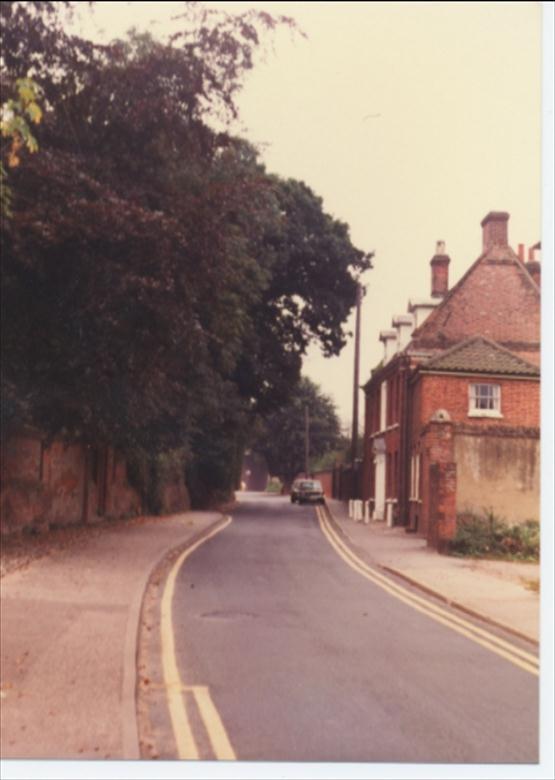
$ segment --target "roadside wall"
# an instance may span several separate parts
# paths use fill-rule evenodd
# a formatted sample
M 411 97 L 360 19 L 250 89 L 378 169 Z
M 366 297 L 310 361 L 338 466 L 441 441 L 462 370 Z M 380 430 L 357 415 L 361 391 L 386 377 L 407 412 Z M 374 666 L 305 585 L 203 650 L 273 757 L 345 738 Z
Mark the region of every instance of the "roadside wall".
M 160 510 L 162 514 L 171 514 L 183 511 L 188 511 L 190 508 L 190 496 L 182 474 L 178 468 L 175 471 L 167 475 L 160 491 L 161 495 L 161 506 Z
M 457 514 L 473 513 L 480 514 L 485 510 L 492 509 L 496 515 L 512 524 L 523 522 L 529 519 L 539 520 L 540 472 L 540 444 L 538 436 L 521 431 L 498 433 L 481 436 L 471 432 L 457 431 L 454 442 L 455 459 L 457 463 Z
M 320 471 L 314 473 L 313 477 L 321 482 L 324 493 L 326 498 L 333 498 L 333 469 L 328 470 Z
M 420 500 L 411 506 L 411 512 L 419 512 L 417 531 L 426 537 L 430 545 L 441 550 L 456 533 L 456 510 L 457 470 L 453 458 L 453 423 L 447 419 L 432 419 L 423 430 L 420 443 L 421 453 L 421 470 L 419 490 Z
M 110 447 L 94 447 L 57 440 L 47 446 L 39 433 L 34 431 L 25 431 L 9 437 L 3 444 L 0 468 L 0 530 L 3 535 L 27 529 L 45 530 L 52 525 L 67 525 L 96 522 L 102 517 L 117 518 L 141 514 L 141 498 L 128 482 L 125 461 Z

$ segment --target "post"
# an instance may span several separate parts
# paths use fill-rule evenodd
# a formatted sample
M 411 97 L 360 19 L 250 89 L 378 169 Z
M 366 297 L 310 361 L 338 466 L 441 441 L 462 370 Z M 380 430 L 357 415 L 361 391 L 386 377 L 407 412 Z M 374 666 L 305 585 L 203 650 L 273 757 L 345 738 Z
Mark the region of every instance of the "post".
M 310 451 L 309 432 L 309 414 L 308 403 L 305 407 L 305 476 L 307 479 L 310 475 L 309 470 L 309 455 Z
M 361 307 L 362 289 L 361 285 L 357 282 L 356 297 L 356 308 L 354 356 L 354 372 L 353 405 L 352 435 L 351 448 L 351 462 L 354 464 L 358 454 L 358 410 L 359 388 L 360 345 L 360 319 Z

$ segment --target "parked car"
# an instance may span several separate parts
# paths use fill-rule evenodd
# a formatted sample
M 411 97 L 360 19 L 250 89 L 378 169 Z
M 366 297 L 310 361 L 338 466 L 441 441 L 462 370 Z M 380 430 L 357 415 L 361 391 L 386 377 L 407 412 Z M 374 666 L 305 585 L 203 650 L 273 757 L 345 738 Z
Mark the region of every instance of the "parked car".
M 291 503 L 295 503 L 297 501 L 299 489 L 300 489 L 300 485 L 303 480 L 298 479 L 294 480 L 291 487 L 290 496 Z
M 297 503 L 302 504 L 306 502 L 323 503 L 325 502 L 325 498 L 322 486 L 319 480 L 304 479 L 294 480 L 291 490 L 291 503 Z

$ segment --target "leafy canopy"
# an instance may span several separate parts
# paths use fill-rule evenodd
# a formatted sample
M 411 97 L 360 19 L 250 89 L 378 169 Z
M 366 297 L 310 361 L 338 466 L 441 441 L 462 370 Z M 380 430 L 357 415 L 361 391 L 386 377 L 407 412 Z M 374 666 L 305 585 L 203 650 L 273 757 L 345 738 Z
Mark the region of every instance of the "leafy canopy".
M 346 225 L 324 213 L 321 201 L 305 184 L 268 174 L 248 142 L 214 128 L 213 118 L 232 120 L 237 114 L 235 99 L 245 72 L 252 67 L 263 31 L 290 21 L 252 12 L 236 16 L 212 12 L 190 3 L 180 30 L 166 44 L 140 33 L 102 47 L 64 32 L 59 8 L 73 3 L 14 3 L 1 4 L 4 45 L 0 67 L 3 86 L 31 77 L 42 95 L 42 120 L 34 132 L 40 151 L 11 170 L 12 214 L 4 226 L 2 241 L 3 414 L 5 422 L 31 422 L 52 435 L 61 433 L 92 442 L 111 443 L 129 452 L 185 451 L 200 497 L 233 487 L 242 452 L 257 415 L 268 414 L 285 403 L 299 377 L 303 355 L 311 341 L 318 341 L 326 354 L 337 354 L 345 342 L 344 323 L 355 300 L 356 277 L 370 265 L 371 257 L 352 246 Z M 3 146 L 3 160 L 11 155 L 10 143 Z

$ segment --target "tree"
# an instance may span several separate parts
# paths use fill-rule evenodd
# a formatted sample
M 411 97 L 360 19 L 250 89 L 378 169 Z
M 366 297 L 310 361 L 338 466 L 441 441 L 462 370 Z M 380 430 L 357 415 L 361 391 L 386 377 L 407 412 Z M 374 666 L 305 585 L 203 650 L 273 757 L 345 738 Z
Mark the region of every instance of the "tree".
M 41 139 L 45 154 L 35 163 L 17 172 L 18 199 L 13 220 L 4 234 L 3 326 L 5 351 L 4 408 L 8 418 L 28 418 L 53 435 L 61 431 L 75 437 L 157 449 L 177 445 L 194 427 L 195 416 L 208 414 L 218 397 L 209 391 L 229 375 L 242 349 L 245 319 L 263 281 L 256 258 L 249 255 L 243 226 L 248 223 L 251 240 L 259 198 L 252 198 L 260 178 L 256 167 L 241 165 L 242 148 L 227 135 L 214 133 L 202 120 L 211 100 L 232 109 L 237 76 L 248 64 L 245 49 L 259 41 L 250 26 L 239 19 L 227 25 L 201 63 L 189 42 L 181 48 L 160 44 L 143 35 L 102 48 L 77 44 L 64 63 L 56 35 L 64 37 L 52 17 L 34 4 L 14 3 L 4 12 L 9 44 L 3 64 L 4 81 L 21 73 L 21 62 L 13 52 L 22 51 L 50 99 Z M 234 25 L 242 42 L 234 55 L 227 50 Z M 211 93 L 205 94 L 205 82 L 212 82 Z
M 310 454 L 312 463 L 326 454 L 337 449 L 341 442 L 340 425 L 334 405 L 330 398 L 321 392 L 318 386 L 307 378 L 302 378 L 295 387 L 289 402 L 263 419 L 258 433 L 251 447 L 266 458 L 270 473 L 277 476 L 288 486 L 299 473 L 304 472 L 305 442 L 305 409 L 308 408 L 310 425 Z
M 372 255 L 355 248 L 351 242 L 347 225 L 325 213 L 321 199 L 303 182 L 271 176 L 268 180 L 273 198 L 271 217 L 265 225 L 260 245 L 253 250 L 269 270 L 269 277 L 260 300 L 252 314 L 253 325 L 247 348 L 240 359 L 235 378 L 244 393 L 256 397 L 256 410 L 262 414 L 286 401 L 291 387 L 299 380 L 302 360 L 310 343 L 317 342 L 327 356 L 339 354 L 346 341 L 345 322 L 356 300 L 357 277 L 371 266 Z
M 233 116 L 241 75 L 251 66 L 261 30 L 276 23 L 265 14 L 230 17 L 199 12 L 197 27 L 164 44 L 139 34 L 103 47 L 64 34 L 53 3 L 10 3 L 1 5 L 7 45 L 1 64 L 3 83 L 32 74 L 44 94 L 44 118 L 36 133 L 42 153 L 13 170 L 14 193 L 13 214 L 2 236 L 3 423 L 31 422 L 50 434 L 114 445 L 142 461 L 176 451 L 184 457 L 197 504 L 230 491 L 237 481 L 242 453 L 257 415 L 283 405 L 299 377 L 302 358 L 311 339 L 320 343 L 326 354 L 336 354 L 344 342 L 343 323 L 354 301 L 355 279 L 370 263 L 370 257 L 352 247 L 346 226 L 323 213 L 321 200 L 304 184 L 268 175 L 249 143 L 212 128 L 209 114 Z

